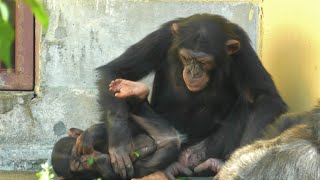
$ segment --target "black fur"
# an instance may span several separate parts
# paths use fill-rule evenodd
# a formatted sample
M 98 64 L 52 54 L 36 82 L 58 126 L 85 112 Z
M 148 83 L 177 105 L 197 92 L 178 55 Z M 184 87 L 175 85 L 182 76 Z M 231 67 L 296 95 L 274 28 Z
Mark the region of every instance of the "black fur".
M 113 94 L 109 92 L 108 85 L 113 79 L 120 78 L 136 81 L 146 76 L 151 72 L 155 72 L 155 76 L 150 106 L 154 114 L 160 117 L 162 122 L 166 122 L 188 137 L 188 142 L 181 145 L 185 150 L 201 150 L 202 156 L 196 160 L 184 159 L 185 165 L 191 167 L 203 161 L 209 157 L 224 159 L 236 148 L 249 143 L 261 136 L 265 126 L 286 110 L 286 106 L 276 89 L 271 77 L 262 65 L 259 58 L 252 47 L 249 38 L 242 28 L 220 16 L 207 14 L 199 14 L 184 18 L 177 19 L 166 23 L 161 27 L 130 47 L 121 55 L 111 62 L 96 69 L 100 74 L 97 84 L 100 92 L 99 101 L 102 112 L 102 120 L 107 126 L 109 148 L 122 150 L 118 157 L 126 156 L 129 151 L 124 150 L 130 140 L 132 130 L 128 122 L 130 110 L 127 100 L 115 98 Z M 178 49 L 186 48 L 207 53 L 213 56 L 217 67 L 210 71 L 210 82 L 205 88 L 197 92 L 192 92 L 187 89 L 182 77 L 183 67 L 178 55 Z M 240 50 L 232 55 L 227 55 L 225 43 L 232 38 L 240 42 Z M 173 34 L 171 28 L 173 23 L 177 23 L 180 32 Z M 196 151 L 192 151 L 191 156 L 199 156 Z M 121 164 L 122 157 L 116 161 Z M 189 153 L 182 152 L 182 156 Z
M 274 123 L 267 128 L 266 135 L 263 139 L 252 144 L 241 148 L 233 153 L 217 176 L 217 179 L 226 180 L 253 180 L 257 179 L 272 180 L 277 179 L 281 180 L 290 179 L 294 180 L 307 179 L 320 179 L 320 108 L 316 107 L 312 111 L 308 112 L 293 114 L 287 114 L 282 116 Z

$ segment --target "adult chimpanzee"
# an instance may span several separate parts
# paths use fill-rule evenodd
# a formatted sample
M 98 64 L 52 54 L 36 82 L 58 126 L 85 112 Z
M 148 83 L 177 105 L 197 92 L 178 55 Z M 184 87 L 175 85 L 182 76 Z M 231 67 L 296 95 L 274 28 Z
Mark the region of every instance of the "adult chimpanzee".
M 108 151 L 114 171 L 123 178 L 132 177 L 133 171 L 132 163 L 129 154 L 129 145 L 132 138 L 132 128 L 128 121 L 130 108 L 126 99 L 118 99 L 108 89 L 108 84 L 113 80 L 119 78 L 135 81 L 139 80 L 154 70 L 155 74 L 150 106 L 156 115 L 160 115 L 159 124 L 168 122 L 181 133 L 187 135 L 188 141 L 182 144 L 182 149 L 179 162 L 174 164 L 169 168 L 174 175 L 184 166 L 192 168 L 210 157 L 225 159 L 235 148 L 248 143 L 261 135 L 262 129 L 276 117 L 286 110 L 286 105 L 280 97 L 270 76 L 264 68 L 252 47 L 246 33 L 237 25 L 218 15 L 198 14 L 186 18 L 182 18 L 165 23 L 162 27 L 147 36 L 139 42 L 129 48 L 121 55 L 111 62 L 97 69 L 100 75 L 97 84 L 100 92 L 99 101 L 102 112 L 102 120 L 107 125 L 108 141 Z M 83 142 L 78 144 L 79 154 L 82 150 Z
M 320 179 L 320 107 L 318 106 L 311 111 L 300 113 L 283 115 L 266 129 L 263 139 L 256 142 L 250 145 L 245 146 L 239 149 L 234 152 L 215 178 L 216 179 L 226 180 L 243 179 L 247 180 L 262 179 L 270 180 L 277 179 L 292 179 L 296 180 L 305 179 Z M 219 165 L 223 165 L 216 159 L 210 159 L 198 166 L 195 170 L 198 171 L 208 168 L 215 171 L 220 169 Z
M 286 122 L 291 121 L 295 125 L 274 138 L 258 141 L 252 145 L 246 146 L 236 151 L 227 162 L 218 175 L 218 179 L 224 180 L 241 179 L 249 180 L 260 179 L 272 180 L 273 179 L 291 179 L 295 180 L 306 179 L 320 179 L 320 110 L 319 107 L 310 112 L 293 116 L 283 116 L 275 127 L 277 128 L 276 130 L 271 128 L 267 134 L 270 135 L 270 130 L 276 132 L 283 132 L 282 128 L 287 126 Z

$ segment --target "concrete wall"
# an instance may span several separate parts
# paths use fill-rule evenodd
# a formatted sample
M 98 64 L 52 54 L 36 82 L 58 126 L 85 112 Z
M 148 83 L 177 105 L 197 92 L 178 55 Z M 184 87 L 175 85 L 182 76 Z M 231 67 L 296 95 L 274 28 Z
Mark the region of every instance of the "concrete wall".
M 50 152 L 55 141 L 65 135 L 67 129 L 71 127 L 86 128 L 92 124 L 99 121 L 99 113 L 96 100 L 97 90 L 95 86 L 96 76 L 94 69 L 120 55 L 127 47 L 136 42 L 152 31 L 158 28 L 161 24 L 174 18 L 187 16 L 197 13 L 213 13 L 220 14 L 239 24 L 248 32 L 254 46 L 257 50 L 258 44 L 259 20 L 259 3 L 255 1 L 230 1 L 226 2 L 216 1 L 183 2 L 179 1 L 150 2 L 117 0 L 43 0 L 44 4 L 49 13 L 50 19 L 50 24 L 47 32 L 42 34 L 40 44 L 40 50 L 39 67 L 37 67 L 37 83 L 35 92 L 0 92 L 0 170 L 34 170 L 40 168 L 39 164 L 50 158 Z

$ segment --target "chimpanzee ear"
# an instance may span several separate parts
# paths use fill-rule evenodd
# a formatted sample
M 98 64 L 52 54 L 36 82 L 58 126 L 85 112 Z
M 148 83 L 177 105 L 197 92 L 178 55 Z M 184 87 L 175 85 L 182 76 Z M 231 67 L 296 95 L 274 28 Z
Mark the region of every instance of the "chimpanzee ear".
M 226 44 L 226 50 L 229 55 L 231 55 L 239 51 L 240 49 L 240 43 L 239 41 L 234 39 L 231 39 L 227 41 Z
M 76 128 L 70 128 L 67 132 L 67 133 L 69 137 L 78 138 L 84 131 L 80 129 Z
M 171 30 L 173 34 L 178 34 L 178 30 L 179 28 L 177 23 L 173 23 L 171 26 Z

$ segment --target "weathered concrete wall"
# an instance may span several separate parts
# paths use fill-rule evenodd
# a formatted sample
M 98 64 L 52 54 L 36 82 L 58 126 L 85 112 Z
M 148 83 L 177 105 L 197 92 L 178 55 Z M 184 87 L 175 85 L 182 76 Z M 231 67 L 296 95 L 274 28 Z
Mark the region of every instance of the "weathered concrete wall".
M 32 92 L 0 92 L 0 170 L 28 170 L 39 169 L 39 163 L 48 160 L 54 142 L 59 138 L 65 135 L 67 129 L 71 127 L 85 128 L 99 120 L 99 113 L 96 100 L 97 91 L 95 86 L 96 76 L 94 72 L 95 68 L 106 63 L 121 54 L 127 47 L 136 42 L 165 22 L 178 17 L 183 17 L 198 13 L 213 13 L 220 14 L 239 24 L 248 32 L 253 44 L 257 48 L 259 5 L 255 2 L 154 2 L 137 2 L 113 0 L 44 0 L 44 4 L 50 14 L 50 23 L 48 31 L 42 35 L 40 45 L 39 80 L 36 95 Z

